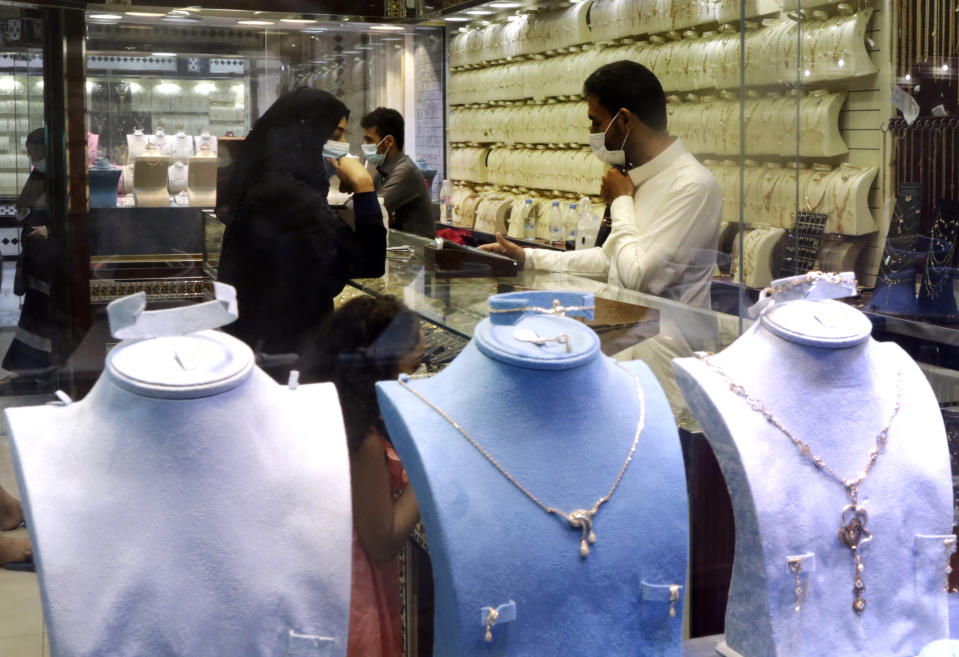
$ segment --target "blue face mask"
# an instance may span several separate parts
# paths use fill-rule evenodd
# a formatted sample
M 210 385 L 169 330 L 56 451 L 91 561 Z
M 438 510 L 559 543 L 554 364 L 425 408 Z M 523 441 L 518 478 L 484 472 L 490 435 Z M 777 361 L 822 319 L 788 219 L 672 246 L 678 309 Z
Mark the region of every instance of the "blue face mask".
M 334 166 L 330 163 L 328 159 L 324 158 L 323 162 L 326 178 L 328 180 L 336 175 L 336 170 Z
M 337 160 L 350 153 L 350 145 L 348 142 L 340 141 L 328 140 L 324 145 L 322 152 L 323 156 Z
M 385 136 L 378 144 L 362 144 L 361 147 L 366 162 L 375 167 L 380 166 L 384 161 L 387 153 L 379 153 L 378 150 L 379 145 L 385 140 Z

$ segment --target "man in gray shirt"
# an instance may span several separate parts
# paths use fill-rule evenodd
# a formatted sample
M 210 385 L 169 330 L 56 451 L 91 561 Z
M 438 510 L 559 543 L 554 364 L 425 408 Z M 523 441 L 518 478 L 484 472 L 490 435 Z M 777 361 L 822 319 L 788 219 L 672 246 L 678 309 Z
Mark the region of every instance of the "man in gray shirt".
M 362 117 L 360 124 L 364 131 L 363 155 L 368 163 L 375 167 L 378 175 L 374 176 L 374 184 L 389 214 L 391 228 L 428 237 L 435 237 L 435 224 L 432 205 L 423 175 L 410 157 L 403 152 L 404 138 L 404 118 L 396 110 L 380 107 Z

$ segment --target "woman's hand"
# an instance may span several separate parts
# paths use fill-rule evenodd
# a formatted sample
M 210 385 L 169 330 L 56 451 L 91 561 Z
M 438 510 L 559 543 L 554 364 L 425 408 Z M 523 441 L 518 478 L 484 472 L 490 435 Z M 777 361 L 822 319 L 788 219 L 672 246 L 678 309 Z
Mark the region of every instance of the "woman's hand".
M 333 161 L 337 176 L 349 186 L 356 193 L 361 193 L 375 190 L 372 179 L 365 167 L 357 158 L 344 156 L 337 160 Z

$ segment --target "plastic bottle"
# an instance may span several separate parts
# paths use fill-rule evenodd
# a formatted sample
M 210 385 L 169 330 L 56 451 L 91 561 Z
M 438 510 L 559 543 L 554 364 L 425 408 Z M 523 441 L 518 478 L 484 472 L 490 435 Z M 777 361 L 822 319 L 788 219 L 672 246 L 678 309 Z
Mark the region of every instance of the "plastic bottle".
M 556 247 L 565 247 L 565 224 L 559 201 L 553 201 L 552 206 L 548 214 L 548 221 L 549 233 L 548 240 L 550 245 Z
M 452 182 L 447 179 L 443 181 L 440 192 L 440 219 L 442 224 L 450 225 L 453 223 L 452 208 Z
M 575 201 L 569 204 L 565 219 L 566 239 L 566 249 L 576 249 L 575 245 L 577 230 L 577 226 L 579 218 L 578 205 Z
M 522 216 L 522 218 L 524 233 L 523 237 L 527 240 L 534 240 L 536 236 L 536 223 L 532 211 L 532 199 L 526 199 Z

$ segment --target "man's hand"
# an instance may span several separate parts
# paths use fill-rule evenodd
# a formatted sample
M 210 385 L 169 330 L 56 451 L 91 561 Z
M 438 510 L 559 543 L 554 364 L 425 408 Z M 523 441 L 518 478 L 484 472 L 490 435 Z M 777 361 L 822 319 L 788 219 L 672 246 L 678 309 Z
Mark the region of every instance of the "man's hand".
M 610 168 L 603 177 L 601 187 L 601 194 L 607 205 L 611 204 L 615 199 L 621 196 L 627 196 L 632 197 L 635 191 L 635 186 L 629 177 L 616 168 Z
M 479 246 L 480 249 L 507 256 L 508 257 L 517 261 L 519 270 L 523 270 L 525 263 L 525 252 L 522 248 L 506 239 L 500 232 L 495 233 L 496 241 L 497 242 Z
M 374 191 L 373 181 L 365 167 L 357 158 L 343 156 L 338 160 L 332 160 L 338 177 L 350 187 L 356 193 L 361 193 L 370 191 Z

